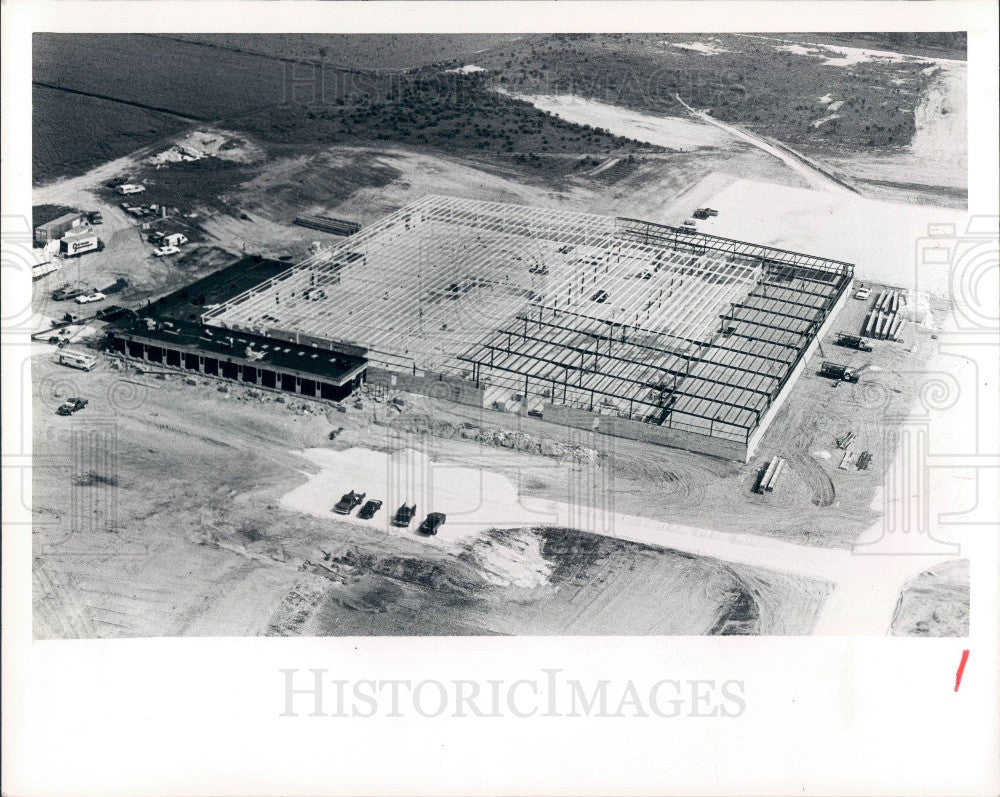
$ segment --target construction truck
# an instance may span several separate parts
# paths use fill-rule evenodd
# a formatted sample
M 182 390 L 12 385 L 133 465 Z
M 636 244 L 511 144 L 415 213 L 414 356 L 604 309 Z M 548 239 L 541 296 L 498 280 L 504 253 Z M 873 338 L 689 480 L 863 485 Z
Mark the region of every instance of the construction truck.
M 840 381 L 855 383 L 859 381 L 858 373 L 860 372 L 845 365 L 828 361 L 823 361 L 819 374 L 822 376 Z
M 872 347 L 864 341 L 861 337 L 845 333 L 837 333 L 836 344 L 842 346 L 868 352 L 872 352 Z

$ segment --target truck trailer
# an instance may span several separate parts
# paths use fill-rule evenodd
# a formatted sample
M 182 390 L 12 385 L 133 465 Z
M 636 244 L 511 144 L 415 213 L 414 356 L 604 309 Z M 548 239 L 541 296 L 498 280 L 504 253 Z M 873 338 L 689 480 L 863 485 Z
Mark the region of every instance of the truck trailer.
M 97 251 L 101 251 L 105 248 L 103 241 L 95 235 L 91 235 L 69 238 L 63 238 L 60 242 L 60 250 L 64 258 L 73 257 L 77 257 L 90 252 Z

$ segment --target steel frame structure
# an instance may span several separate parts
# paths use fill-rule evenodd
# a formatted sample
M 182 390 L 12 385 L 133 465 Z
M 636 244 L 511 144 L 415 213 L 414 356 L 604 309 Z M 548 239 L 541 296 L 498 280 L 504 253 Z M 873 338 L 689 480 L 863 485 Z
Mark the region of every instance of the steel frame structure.
M 487 388 L 487 401 L 515 397 L 530 409 L 557 403 L 741 442 L 749 440 L 854 275 L 850 264 L 637 220 L 430 195 L 205 313 L 204 323 L 329 348 L 350 344 L 364 348 L 373 366 L 459 375 Z

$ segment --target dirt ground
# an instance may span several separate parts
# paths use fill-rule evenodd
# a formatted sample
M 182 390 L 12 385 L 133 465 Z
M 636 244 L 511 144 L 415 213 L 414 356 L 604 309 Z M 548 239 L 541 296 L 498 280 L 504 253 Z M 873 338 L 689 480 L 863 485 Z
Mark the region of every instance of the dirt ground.
M 907 583 L 899 599 L 890 633 L 896 636 L 967 637 L 969 633 L 969 560 L 963 559 L 927 570 Z
M 35 412 L 35 637 L 303 634 L 603 634 L 808 633 L 830 588 L 822 582 L 732 565 L 713 559 L 557 528 L 509 529 L 471 538 L 459 549 L 442 549 L 413 534 L 387 535 L 367 526 L 286 510 L 279 500 L 315 468 L 299 451 L 381 437 L 386 429 L 368 421 L 362 412 L 335 413 L 327 406 L 241 392 L 219 393 L 219 383 L 205 379 L 188 386 L 177 375 L 164 380 L 113 370 L 105 359 L 93 373 L 72 372 L 53 364 L 49 347 L 42 345 L 33 360 Z M 55 417 L 54 409 L 68 394 L 90 397 L 88 409 L 70 418 Z M 335 424 L 346 428 L 335 444 L 327 439 Z
M 906 323 L 902 343 L 875 341 L 870 356 L 842 349 L 828 336 L 819 357 L 871 365 L 859 386 L 833 383 L 808 370 L 778 413 L 751 462 L 745 466 L 631 441 L 590 436 L 528 418 L 407 396 L 401 410 L 370 400 L 339 414 L 326 405 L 260 395 L 200 378 L 195 384 L 114 370 L 106 359 L 90 374 L 55 366 L 50 348 L 39 344 L 33 361 L 35 637 L 352 634 L 810 634 L 834 588 L 824 579 L 582 531 L 534 524 L 485 532 L 454 548 L 291 509 L 282 500 L 318 472 L 306 449 L 391 448 L 398 436 L 421 441 L 434 460 L 493 470 L 512 480 L 523 497 L 613 509 L 638 518 L 663 519 L 738 539 L 741 535 L 842 553 L 881 517 L 879 493 L 893 448 L 885 418 L 909 412 L 936 344 L 933 330 Z M 227 191 L 228 212 L 202 213 L 205 243 L 185 259 L 154 259 L 136 224 L 97 189 L 106 180 L 135 169 L 147 152 L 36 190 L 35 202 L 103 210 L 105 248 L 36 283 L 34 310 L 52 318 L 78 306 L 46 299 L 55 285 L 128 278 L 131 302 L 175 288 L 244 250 L 295 257 L 324 234 L 290 225 L 296 214 L 322 212 L 366 224 L 429 192 L 628 216 L 676 224 L 710 200 L 723 211 L 704 230 L 850 260 L 835 232 L 852 213 L 867 218 L 875 206 L 807 190 L 802 175 L 760 149 L 735 140 L 721 144 L 699 129 L 698 151 L 608 159 L 556 179 L 504 164 L 386 146 L 338 147 L 252 164 L 252 177 Z M 857 245 L 885 239 L 885 252 L 858 267 L 861 278 L 907 286 L 912 264 L 899 256 L 925 219 L 918 213 L 904 231 L 889 210 L 887 235 L 869 222 Z M 875 458 L 868 471 L 841 470 L 836 438 L 852 429 Z M 762 465 L 777 454 L 791 466 L 778 491 L 764 497 L 750 489 Z M 905 594 L 893 633 L 930 633 L 924 610 Z M 833 331 L 858 331 L 867 307 L 851 299 Z M 90 397 L 90 407 L 71 419 L 54 415 L 55 407 L 70 394 Z M 892 187 L 912 198 L 928 196 L 925 183 L 920 188 Z M 354 485 L 332 488 L 329 504 Z M 962 592 L 948 589 L 961 612 Z

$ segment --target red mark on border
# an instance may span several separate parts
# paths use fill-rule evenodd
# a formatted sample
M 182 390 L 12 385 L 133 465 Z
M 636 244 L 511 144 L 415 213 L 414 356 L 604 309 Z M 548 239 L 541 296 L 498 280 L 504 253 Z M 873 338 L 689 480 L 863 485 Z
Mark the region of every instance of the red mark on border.
M 969 650 L 967 649 L 963 651 L 956 675 L 954 691 L 957 692 L 959 688 L 963 675 L 965 667 L 969 657 Z

